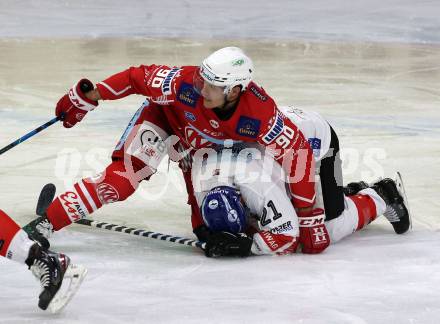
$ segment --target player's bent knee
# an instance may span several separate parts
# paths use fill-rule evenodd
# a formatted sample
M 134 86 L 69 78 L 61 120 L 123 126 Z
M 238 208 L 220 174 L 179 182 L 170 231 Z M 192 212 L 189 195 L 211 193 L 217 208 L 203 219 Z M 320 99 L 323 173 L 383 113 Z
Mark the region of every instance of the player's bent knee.
M 126 169 L 123 161 L 113 161 L 106 169 L 104 173 L 94 184 L 95 190 L 101 203 L 106 204 L 118 201 L 124 201 L 135 192 L 139 184 L 139 181 L 134 174 Z

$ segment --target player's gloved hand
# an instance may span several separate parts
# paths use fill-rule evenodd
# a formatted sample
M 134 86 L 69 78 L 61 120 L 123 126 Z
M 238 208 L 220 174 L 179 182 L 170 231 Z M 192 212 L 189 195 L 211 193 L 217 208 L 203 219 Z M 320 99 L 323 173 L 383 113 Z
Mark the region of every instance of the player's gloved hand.
M 252 238 L 243 233 L 234 234 L 227 232 L 217 232 L 210 235 L 207 241 L 205 251 L 205 255 L 208 257 L 235 256 L 246 257 L 250 255 L 252 243 L 253 242 Z
M 203 242 L 207 242 L 210 235 L 212 234 L 208 227 L 205 225 L 203 224 L 193 229 L 193 232 L 196 236 L 198 240 Z
M 88 99 L 85 94 L 90 91 L 94 89 L 92 82 L 87 79 L 82 79 L 72 87 L 67 94 L 66 94 L 59 100 L 57 104 L 55 113 L 57 117 L 61 117 L 63 114 L 63 126 L 67 128 L 71 128 L 77 123 L 81 121 L 88 112 L 93 110 L 98 106 L 98 102 Z
M 297 211 L 299 221 L 300 239 L 300 243 L 302 247 L 302 253 L 313 254 L 320 253 L 328 247 L 330 243 L 330 238 L 324 222 L 325 218 L 324 210 L 320 208 L 315 209 L 307 211 Z

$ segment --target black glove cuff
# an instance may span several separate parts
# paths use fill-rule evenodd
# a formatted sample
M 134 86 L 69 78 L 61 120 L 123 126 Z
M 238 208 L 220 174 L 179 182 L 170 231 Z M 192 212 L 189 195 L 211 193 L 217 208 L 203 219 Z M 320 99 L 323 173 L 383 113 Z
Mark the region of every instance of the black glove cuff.
M 212 233 L 211 232 L 206 225 L 201 225 L 192 230 L 194 234 L 195 234 L 199 241 L 206 242 L 207 242 L 209 238 Z

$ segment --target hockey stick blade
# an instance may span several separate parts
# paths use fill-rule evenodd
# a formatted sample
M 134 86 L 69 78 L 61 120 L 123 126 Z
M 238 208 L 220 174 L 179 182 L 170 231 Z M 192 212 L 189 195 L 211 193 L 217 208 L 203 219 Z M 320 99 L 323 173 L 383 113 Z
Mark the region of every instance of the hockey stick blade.
M 205 249 L 206 243 L 181 237 L 164 234 L 158 232 L 154 232 L 141 229 L 138 229 L 121 225 L 114 224 L 103 222 L 94 221 L 89 219 L 81 219 L 75 222 L 77 224 L 93 227 L 99 228 L 111 231 L 119 232 L 131 235 L 141 236 L 147 238 L 151 238 L 180 244 L 187 245 L 199 248 L 203 250 Z
M 48 207 L 53 200 L 55 196 L 56 192 L 56 188 L 54 184 L 50 183 L 44 186 L 41 191 L 38 200 L 36 210 L 36 214 L 39 216 L 45 216 L 46 211 Z

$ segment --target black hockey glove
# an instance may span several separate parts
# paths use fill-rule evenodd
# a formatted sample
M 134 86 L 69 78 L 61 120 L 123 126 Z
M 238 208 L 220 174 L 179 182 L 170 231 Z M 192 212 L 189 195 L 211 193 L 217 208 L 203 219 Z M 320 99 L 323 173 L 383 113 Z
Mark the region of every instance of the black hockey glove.
M 210 235 L 208 238 L 205 250 L 205 255 L 208 257 L 233 256 L 237 256 L 246 257 L 250 255 L 251 247 L 253 242 L 252 238 L 243 233 L 234 234 L 227 232 L 218 232 Z
M 196 236 L 199 241 L 203 242 L 207 242 L 210 235 L 212 234 L 208 227 L 205 225 L 200 225 L 193 230 L 193 232 Z

